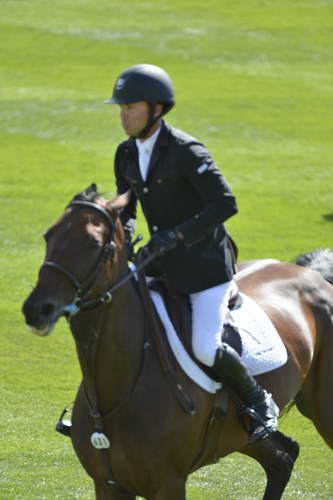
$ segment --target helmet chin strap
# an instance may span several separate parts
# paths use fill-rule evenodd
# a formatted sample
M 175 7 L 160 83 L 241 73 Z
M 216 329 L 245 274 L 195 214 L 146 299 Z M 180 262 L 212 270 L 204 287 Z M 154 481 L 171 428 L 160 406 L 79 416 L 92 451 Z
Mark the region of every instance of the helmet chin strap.
M 148 102 L 149 110 L 149 114 L 146 126 L 134 137 L 140 139 L 141 139 L 146 137 L 156 122 L 165 114 L 165 110 L 163 109 L 162 113 L 156 116 L 154 116 L 155 109 L 156 105 Z

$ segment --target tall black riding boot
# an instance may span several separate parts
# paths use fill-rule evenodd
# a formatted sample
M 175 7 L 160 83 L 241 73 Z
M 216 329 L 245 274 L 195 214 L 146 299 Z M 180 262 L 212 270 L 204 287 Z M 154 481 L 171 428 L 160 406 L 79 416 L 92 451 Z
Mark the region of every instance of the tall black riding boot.
M 217 351 L 214 364 L 212 368 L 219 381 L 226 384 L 245 406 L 244 413 L 251 417 L 250 436 L 253 441 L 266 438 L 276 430 L 279 410 L 273 399 L 271 394 L 261 387 L 256 381 L 248 372 L 241 360 L 239 355 L 232 347 L 225 343 Z

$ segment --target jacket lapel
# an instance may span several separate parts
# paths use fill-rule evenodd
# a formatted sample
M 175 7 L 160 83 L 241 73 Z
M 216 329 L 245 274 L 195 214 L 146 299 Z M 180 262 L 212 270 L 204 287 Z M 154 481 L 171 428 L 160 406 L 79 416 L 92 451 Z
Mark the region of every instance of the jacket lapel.
M 151 156 L 147 174 L 147 181 L 157 163 L 160 158 L 161 154 L 161 149 L 168 144 L 168 129 L 163 120 L 160 133 L 157 139 Z
M 131 181 L 135 184 L 142 184 L 142 179 L 139 166 L 138 151 L 135 141 L 135 139 L 131 137 L 132 138 L 128 139 L 126 147 L 133 161 L 131 161 L 130 165 L 129 174 L 130 172 Z

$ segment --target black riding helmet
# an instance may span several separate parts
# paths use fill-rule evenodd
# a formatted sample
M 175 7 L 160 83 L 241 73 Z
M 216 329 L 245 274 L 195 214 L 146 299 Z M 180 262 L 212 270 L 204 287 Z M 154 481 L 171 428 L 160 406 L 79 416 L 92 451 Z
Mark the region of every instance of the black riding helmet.
M 169 112 L 175 104 L 175 96 L 172 82 L 168 74 L 161 68 L 157 66 L 148 64 L 139 64 L 130 67 L 121 73 L 114 86 L 112 97 L 104 102 L 114 104 L 128 104 L 140 101 L 146 101 L 150 106 L 150 115 L 146 126 L 137 137 L 144 137 L 159 118 Z M 163 104 L 163 111 L 159 116 L 154 117 L 155 104 Z

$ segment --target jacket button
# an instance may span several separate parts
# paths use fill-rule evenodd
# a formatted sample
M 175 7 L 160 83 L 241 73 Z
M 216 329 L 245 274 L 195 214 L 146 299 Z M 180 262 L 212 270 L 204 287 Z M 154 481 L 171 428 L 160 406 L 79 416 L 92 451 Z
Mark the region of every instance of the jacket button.
M 159 228 L 157 226 L 153 226 L 152 229 L 152 231 L 157 232 Z
M 143 188 L 143 193 L 148 193 L 149 191 L 150 190 L 146 187 Z

